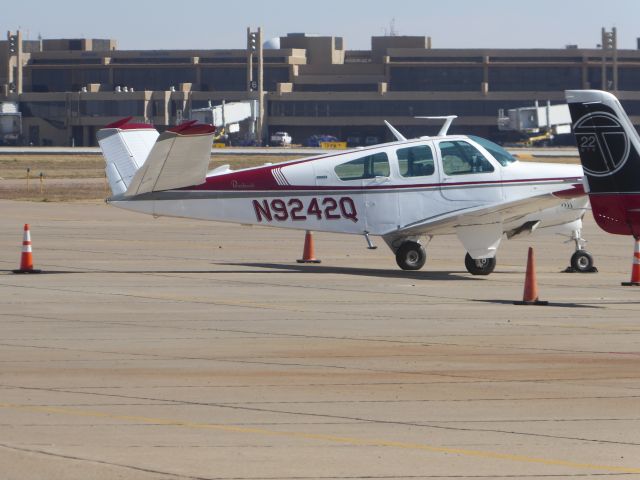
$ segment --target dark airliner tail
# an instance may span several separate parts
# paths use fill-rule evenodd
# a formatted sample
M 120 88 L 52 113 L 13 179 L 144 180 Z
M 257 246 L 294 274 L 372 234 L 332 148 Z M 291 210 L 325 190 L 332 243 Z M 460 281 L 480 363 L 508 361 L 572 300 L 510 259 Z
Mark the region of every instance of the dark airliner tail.
M 573 123 L 573 130 L 586 179 L 591 204 L 596 221 L 603 230 L 613 234 L 632 235 L 636 238 L 640 238 L 640 137 L 616 97 L 608 92 L 593 90 L 572 90 L 565 92 Z

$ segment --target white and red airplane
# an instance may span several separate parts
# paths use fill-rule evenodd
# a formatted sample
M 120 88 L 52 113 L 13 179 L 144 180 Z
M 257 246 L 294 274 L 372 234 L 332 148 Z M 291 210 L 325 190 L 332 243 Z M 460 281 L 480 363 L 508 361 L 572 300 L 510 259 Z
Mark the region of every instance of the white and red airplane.
M 480 137 L 446 134 L 453 117 L 448 117 L 437 136 L 407 139 L 389 125 L 398 141 L 373 146 L 233 171 L 225 165 L 208 172 L 214 127 L 188 122 L 160 134 L 150 125 L 129 123 L 127 118 L 98 131 L 99 142 L 106 161 L 106 171 L 113 195 L 108 201 L 115 206 L 157 216 L 168 216 L 309 230 L 364 235 L 369 248 L 374 248 L 369 235 L 381 236 L 395 254 L 397 263 L 403 270 L 418 270 L 425 264 L 425 246 L 434 235 L 455 234 L 466 250 L 465 265 L 473 275 L 487 275 L 495 269 L 497 250 L 502 239 L 536 231 L 563 234 L 575 241 L 576 248 L 570 262 L 576 271 L 593 270 L 593 258 L 584 250 L 581 236 L 582 218 L 588 208 L 588 200 L 582 184 L 583 172 L 579 165 L 520 162 L 500 146 Z

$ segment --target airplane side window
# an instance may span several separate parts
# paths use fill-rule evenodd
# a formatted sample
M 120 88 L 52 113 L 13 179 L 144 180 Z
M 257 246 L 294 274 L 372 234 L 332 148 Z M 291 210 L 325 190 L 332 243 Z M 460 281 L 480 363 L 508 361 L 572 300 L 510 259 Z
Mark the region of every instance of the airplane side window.
M 366 170 L 365 165 L 367 157 L 364 157 L 341 164 L 336 166 L 334 170 L 337 175 L 340 179 L 345 181 L 361 179 L 365 177 L 365 172 Z
M 379 153 L 363 157 L 337 165 L 334 170 L 337 176 L 344 181 L 364 179 L 373 178 L 377 176 L 388 177 L 390 173 L 388 158 L 385 152 Z
M 425 145 L 416 146 L 396 150 L 397 155 L 400 175 L 404 177 L 429 176 L 434 174 L 434 161 L 431 148 Z
M 462 141 L 444 141 L 439 144 L 443 166 L 444 174 L 451 175 L 472 174 L 493 172 L 494 169 L 490 162 L 486 159 L 482 153 L 469 143 Z
M 390 174 L 390 169 L 387 154 L 385 153 L 379 153 L 371 156 L 372 160 L 372 172 L 373 176 L 369 178 L 378 177 L 388 177 Z

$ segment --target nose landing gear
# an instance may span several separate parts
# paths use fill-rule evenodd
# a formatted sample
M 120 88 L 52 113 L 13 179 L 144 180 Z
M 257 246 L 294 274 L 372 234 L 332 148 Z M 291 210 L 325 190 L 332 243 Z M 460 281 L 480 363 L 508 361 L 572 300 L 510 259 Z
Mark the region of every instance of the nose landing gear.
M 570 266 L 564 271 L 570 273 L 591 273 L 599 271 L 594 265 L 594 261 L 592 255 L 584 249 L 586 242 L 581 236 L 581 230 L 579 229 L 573 231 L 571 237 L 568 241 L 575 241 L 575 251 L 571 257 L 570 262 Z
M 571 257 L 570 264 L 571 265 L 567 270 L 571 269 L 572 271 L 581 273 L 598 272 L 594 264 L 593 258 L 591 254 L 585 250 L 576 250 Z

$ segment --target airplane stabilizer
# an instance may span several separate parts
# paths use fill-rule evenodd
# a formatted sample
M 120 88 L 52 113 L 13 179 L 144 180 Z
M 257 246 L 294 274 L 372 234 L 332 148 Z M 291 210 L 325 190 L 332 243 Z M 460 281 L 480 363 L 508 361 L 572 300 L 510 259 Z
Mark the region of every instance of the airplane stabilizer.
M 194 121 L 188 121 L 161 134 L 157 139 L 143 166 L 136 173 L 126 191 L 125 196 L 132 196 L 152 192 L 180 188 L 202 184 L 205 180 L 210 159 L 215 127 L 204 124 L 198 124 Z
M 595 220 L 602 229 L 612 234 L 631 235 L 640 239 L 640 138 L 617 98 L 608 92 L 593 90 L 574 90 L 565 92 L 573 123 L 573 129 L 588 188 L 588 192 Z
M 105 169 L 108 181 L 114 195 L 122 194 L 126 191 L 135 173 L 144 163 L 159 135 L 155 128 L 148 124 L 129 123 L 132 117 L 128 117 L 106 126 L 97 133 L 98 141 L 106 161 Z

